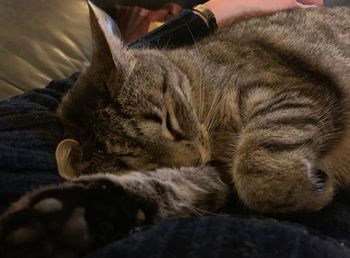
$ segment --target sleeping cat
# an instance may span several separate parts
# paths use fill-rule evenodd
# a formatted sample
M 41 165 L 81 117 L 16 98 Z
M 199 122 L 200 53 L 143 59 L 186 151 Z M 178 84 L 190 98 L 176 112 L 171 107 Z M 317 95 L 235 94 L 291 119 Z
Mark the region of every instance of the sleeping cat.
M 347 187 L 350 183 L 350 129 L 349 125 L 350 95 L 350 8 L 295 10 L 279 13 L 269 17 L 252 19 L 225 28 L 193 45 L 175 49 L 128 49 L 113 35 L 111 23 L 102 11 L 90 3 L 93 55 L 91 66 L 81 74 L 78 80 L 59 106 L 58 113 L 65 127 L 67 139 L 58 144 L 56 155 L 60 174 L 70 180 L 62 185 L 43 188 L 26 195 L 13 205 L 1 218 L 0 239 L 0 257 L 63 257 L 74 257 L 114 239 L 121 238 L 138 225 L 156 222 L 168 217 L 183 217 L 219 211 L 228 201 L 230 192 L 235 192 L 247 208 L 262 213 L 281 213 L 318 211 L 330 203 L 338 187 Z

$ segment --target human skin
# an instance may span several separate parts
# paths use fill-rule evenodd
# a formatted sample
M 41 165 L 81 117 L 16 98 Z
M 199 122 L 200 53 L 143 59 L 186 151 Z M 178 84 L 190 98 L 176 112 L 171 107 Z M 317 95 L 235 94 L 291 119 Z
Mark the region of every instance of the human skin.
M 323 0 L 301 0 L 297 1 L 293 0 L 210 0 L 203 5 L 213 12 L 216 18 L 217 23 L 218 27 L 221 27 L 236 21 L 239 20 L 249 18 L 254 16 L 258 16 L 267 15 L 278 11 L 295 8 L 303 8 L 314 7 L 323 5 Z

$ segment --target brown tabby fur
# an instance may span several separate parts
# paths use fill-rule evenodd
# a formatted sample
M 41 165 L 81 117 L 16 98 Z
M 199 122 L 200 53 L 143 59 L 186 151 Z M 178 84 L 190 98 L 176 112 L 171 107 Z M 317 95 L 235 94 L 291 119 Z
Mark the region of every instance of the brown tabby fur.
M 264 213 L 281 212 L 317 211 L 326 206 L 332 199 L 338 187 L 350 185 L 350 129 L 349 125 L 350 95 L 350 8 L 313 8 L 306 10 L 295 10 L 279 13 L 269 17 L 250 19 L 227 27 L 193 45 L 172 50 L 162 49 L 128 49 L 116 38 L 111 36 L 98 14 L 91 15 L 94 49 L 94 53 L 91 66 L 81 74 L 79 80 L 64 99 L 57 112 L 64 123 L 68 138 L 75 139 L 81 146 L 72 148 L 64 166 L 73 170 L 76 176 L 101 173 L 124 174 L 128 171 L 153 170 L 159 168 L 202 167 L 209 161 L 220 161 L 225 167 L 216 173 L 226 175 L 243 203 L 251 209 Z M 219 208 L 226 197 L 226 185 L 216 188 L 218 203 L 207 210 Z M 201 187 L 206 188 L 205 173 L 196 173 L 189 181 L 202 180 Z M 185 199 L 193 194 L 190 185 Z M 204 204 L 209 200 L 194 198 Z

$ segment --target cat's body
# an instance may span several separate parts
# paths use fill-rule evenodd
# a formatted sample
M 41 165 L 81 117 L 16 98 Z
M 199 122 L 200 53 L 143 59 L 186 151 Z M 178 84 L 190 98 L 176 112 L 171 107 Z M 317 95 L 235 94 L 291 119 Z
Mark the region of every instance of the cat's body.
M 318 211 L 331 201 L 337 187 L 350 185 L 350 120 L 350 9 L 322 9 L 289 11 L 265 18 L 254 19 L 231 26 L 191 46 L 172 50 L 138 49 L 127 50 L 108 31 L 108 22 L 98 8 L 91 4 L 94 53 L 92 64 L 63 100 L 58 112 L 64 123 L 68 138 L 59 145 L 57 150 L 58 166 L 61 174 L 67 177 L 85 175 L 61 187 L 53 187 L 37 191 L 23 198 L 3 217 L 2 230 L 9 241 L 18 244 L 34 241 L 32 231 L 37 232 L 42 216 L 52 216 L 62 221 L 62 214 L 73 214 L 67 218 L 69 222 L 79 220 L 78 227 L 67 223 L 54 234 L 63 234 L 67 244 L 75 248 L 73 252 L 80 253 L 92 247 L 118 237 L 139 223 L 157 221 L 166 217 L 186 216 L 217 210 L 225 205 L 230 190 L 235 191 L 246 206 L 260 212 L 285 212 Z M 12 228 L 18 214 L 29 208 L 34 211 L 35 224 L 18 229 Z M 106 221 L 117 231 L 107 237 L 97 221 Z M 218 161 L 222 165 L 212 168 L 205 164 L 209 161 Z M 78 231 L 81 239 L 75 244 Z M 121 205 L 127 199 L 130 206 Z
M 264 141 L 265 148 L 274 154 L 269 155 L 263 154 L 261 158 L 252 162 L 270 162 L 272 166 L 277 155 L 307 148 L 312 144 L 311 150 L 305 150 L 305 160 L 308 154 L 313 155 L 310 168 L 322 170 L 341 186 L 349 186 L 350 182 L 350 108 L 350 31 L 349 10 L 311 10 L 305 14 L 297 11 L 285 12 L 266 19 L 255 19 L 236 26 L 229 27 L 189 48 L 165 52 L 165 55 L 174 61 L 190 79 L 192 102 L 199 105 L 200 100 L 205 102 L 204 107 L 197 106 L 198 113 L 202 113 L 204 124 L 212 123 L 210 135 L 211 159 L 223 161 L 227 166 L 229 172 L 233 173 L 234 165 L 233 157 L 241 161 L 246 158 L 236 153 L 239 146 L 252 144 L 249 156 L 259 149 L 259 141 Z M 273 132 L 276 125 L 281 132 Z M 249 139 L 245 143 L 245 138 L 249 131 Z M 285 162 L 291 162 L 287 154 Z M 294 129 L 295 133 L 290 132 Z
M 257 122 L 266 115 L 271 115 L 272 121 L 279 117 L 267 108 L 277 104 L 287 104 L 276 111 L 286 111 L 286 117 L 292 117 L 298 111 L 306 101 L 315 107 L 313 117 L 325 120 L 324 115 L 329 115 L 328 120 L 335 124 L 327 131 L 332 135 L 317 162 L 317 167 L 338 175 L 341 179 L 341 183 L 348 185 L 350 181 L 350 158 L 346 158 L 350 148 L 346 150 L 350 121 L 347 116 L 350 106 L 349 61 L 350 57 L 349 40 L 349 11 L 331 10 L 311 10 L 307 14 L 297 11 L 286 12 L 264 19 L 255 19 L 223 29 L 216 34 L 190 47 L 171 51 L 163 50 L 164 55 L 170 58 L 190 79 L 192 102 L 196 104 L 196 111 L 201 114 L 202 122 L 208 126 L 209 121 L 214 120 L 210 140 L 213 160 L 220 160 L 227 164 L 232 162 L 242 130 L 251 122 Z M 332 156 L 336 156 L 345 163 L 347 168 L 341 168 L 339 162 L 328 161 Z M 260 115 L 254 114 L 258 111 L 256 105 L 261 105 L 260 109 L 265 108 Z M 315 17 L 319 18 L 315 26 Z M 281 20 L 290 20 L 282 24 Z M 305 117 L 310 116 L 304 112 Z

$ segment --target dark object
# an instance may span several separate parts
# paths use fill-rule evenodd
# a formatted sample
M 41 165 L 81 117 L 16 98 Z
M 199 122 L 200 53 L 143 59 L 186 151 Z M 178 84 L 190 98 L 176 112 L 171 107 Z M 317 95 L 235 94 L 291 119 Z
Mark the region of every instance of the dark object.
M 213 12 L 208 9 L 203 5 L 198 5 L 191 10 L 196 13 L 196 12 L 203 16 L 206 19 L 209 29 L 212 33 L 216 31 L 218 28 L 215 15 Z
M 162 26 L 147 34 L 142 38 L 133 43 L 130 44 L 129 47 L 138 48 L 146 47 L 151 48 L 160 48 L 164 47 L 168 48 L 172 48 L 189 44 L 192 44 L 210 34 L 212 32 L 210 30 L 204 21 L 199 15 L 195 14 L 190 10 L 186 9 L 178 16 L 171 20 L 167 22 Z

